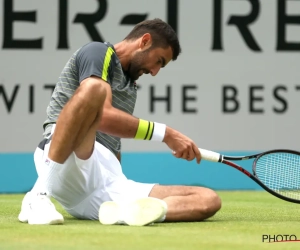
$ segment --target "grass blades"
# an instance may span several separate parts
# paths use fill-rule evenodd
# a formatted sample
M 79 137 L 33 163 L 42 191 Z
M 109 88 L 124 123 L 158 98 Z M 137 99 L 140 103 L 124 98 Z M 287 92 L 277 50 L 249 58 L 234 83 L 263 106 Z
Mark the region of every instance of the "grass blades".
M 218 214 L 205 222 L 183 223 L 164 223 L 143 227 L 115 226 L 105 226 L 96 221 L 88 221 L 78 220 L 65 213 L 59 205 L 55 202 L 57 209 L 65 216 L 65 225 L 49 226 L 45 225 L 39 226 L 20 223 L 17 219 L 23 195 L 0 195 L 0 249 L 69 249 L 134 250 L 175 250 L 218 249 L 223 250 L 242 249 L 246 250 L 261 249 L 300 249 L 300 242 L 284 242 L 272 243 L 262 242 L 262 235 L 296 235 L 300 240 L 300 205 L 283 201 L 263 191 L 218 191 L 223 201 L 222 208 Z

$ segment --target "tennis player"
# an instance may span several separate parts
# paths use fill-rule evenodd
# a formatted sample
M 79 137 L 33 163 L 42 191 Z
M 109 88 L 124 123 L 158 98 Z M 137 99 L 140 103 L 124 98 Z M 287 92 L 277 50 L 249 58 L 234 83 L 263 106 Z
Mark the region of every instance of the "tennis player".
M 121 143 L 120 138 L 129 138 L 163 142 L 174 152 L 174 156 L 190 161 L 195 160 L 200 164 L 201 156 L 198 148 L 192 140 L 178 131 L 162 123 L 144 120 L 133 116 L 137 93 L 135 82 L 142 74 L 155 75 L 172 60 L 176 60 L 181 51 L 177 35 L 169 25 L 159 18 L 138 23 L 124 40 L 114 45 L 109 43 L 91 42 L 78 49 L 67 62 L 61 73 L 47 108 L 47 118 L 43 125 L 44 129 L 43 139 L 35 150 L 34 157 L 38 178 L 32 190 L 25 195 L 19 216 L 19 221 L 31 224 L 63 224 L 64 218 L 56 209 L 49 197 L 56 199 L 69 214 L 80 219 L 99 220 L 103 224 L 124 224 L 136 226 L 148 225 L 154 222 L 173 221 L 201 221 L 214 215 L 221 208 L 221 201 L 217 194 L 210 189 L 202 187 L 180 186 L 167 186 L 151 183 L 140 183 L 127 179 L 122 172 L 120 160 Z

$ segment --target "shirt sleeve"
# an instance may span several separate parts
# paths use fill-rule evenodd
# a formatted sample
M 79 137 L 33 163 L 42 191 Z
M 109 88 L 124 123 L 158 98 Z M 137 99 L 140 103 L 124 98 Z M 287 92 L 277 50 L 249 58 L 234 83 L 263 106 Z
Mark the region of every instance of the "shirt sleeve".
M 99 42 L 91 42 L 82 47 L 78 52 L 76 59 L 76 66 L 78 71 L 79 81 L 80 82 L 87 78 L 91 76 L 96 76 L 111 84 L 112 79 L 111 75 L 113 64 L 114 51 L 112 47 L 103 43 Z

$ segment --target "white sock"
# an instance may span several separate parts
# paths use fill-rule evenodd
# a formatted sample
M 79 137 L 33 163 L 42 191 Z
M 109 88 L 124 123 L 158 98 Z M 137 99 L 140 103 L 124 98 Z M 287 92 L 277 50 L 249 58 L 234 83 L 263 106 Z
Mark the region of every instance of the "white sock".
M 120 202 L 118 203 L 119 209 L 119 219 L 117 223 L 119 225 L 124 225 L 126 224 L 124 220 L 124 214 L 126 214 L 126 207 L 128 203 L 129 202 Z
M 53 181 L 50 180 L 55 176 L 57 172 L 57 168 L 60 169 L 61 169 L 63 164 L 60 164 L 51 160 L 48 157 L 45 161 L 45 164 L 48 168 L 49 169 L 48 174 L 45 179 L 45 183 L 48 187 L 48 191 L 50 191 L 51 193 L 52 189 Z
M 157 221 L 154 222 L 158 223 L 161 223 L 165 221 L 166 215 L 162 216 L 164 217 L 160 217 Z
M 58 168 L 62 166 L 62 164 L 57 163 L 47 158 L 46 160 L 42 160 L 42 162 L 40 162 L 40 166 L 42 169 L 42 171 L 39 171 L 39 176 L 32 190 L 31 189 L 31 193 L 36 194 L 43 193 L 47 193 L 47 195 L 51 195 L 53 182 L 51 179 L 56 175 L 57 169 Z
M 154 222 L 156 223 L 160 223 L 165 221 L 168 208 L 168 207 L 167 203 L 163 200 L 160 200 L 164 203 L 165 211 L 164 215 L 159 218 Z

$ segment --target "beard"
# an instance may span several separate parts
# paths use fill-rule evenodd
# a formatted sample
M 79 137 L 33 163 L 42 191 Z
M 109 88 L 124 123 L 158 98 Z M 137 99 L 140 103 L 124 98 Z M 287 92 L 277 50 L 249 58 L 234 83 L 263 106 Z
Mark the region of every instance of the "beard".
M 145 73 L 149 73 L 148 70 L 144 69 L 142 65 L 145 60 L 146 56 L 146 51 L 142 51 L 144 52 L 137 52 L 133 57 L 129 65 L 128 69 L 128 73 L 130 77 L 133 81 L 136 81 L 141 75 L 141 74 Z

